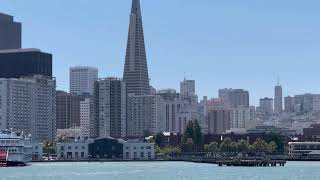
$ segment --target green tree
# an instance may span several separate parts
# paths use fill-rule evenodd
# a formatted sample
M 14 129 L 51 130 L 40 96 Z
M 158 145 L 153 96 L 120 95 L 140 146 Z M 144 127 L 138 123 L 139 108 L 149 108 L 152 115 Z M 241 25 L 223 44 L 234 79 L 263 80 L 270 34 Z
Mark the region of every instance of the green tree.
M 257 153 L 261 153 L 266 152 L 267 147 L 267 143 L 263 140 L 259 138 L 257 139 L 256 140 L 253 145 L 254 147 L 255 152 Z
M 210 155 L 216 156 L 216 155 L 219 151 L 219 144 L 216 142 L 211 142 L 210 144 L 206 144 L 204 147 L 205 151 L 209 153 L 210 153 Z
M 271 141 L 271 142 L 267 144 L 267 148 L 266 149 L 269 154 L 270 154 L 274 153 L 277 148 L 277 146 L 275 142 L 273 141 Z
M 43 153 L 45 153 L 48 158 L 51 154 L 55 154 L 55 145 L 52 141 L 48 141 L 44 143 L 43 149 Z
M 160 146 L 161 147 L 163 145 L 165 136 L 164 135 L 162 132 L 160 132 L 156 134 L 155 137 L 155 141 L 156 145 Z
M 220 151 L 225 153 L 229 154 L 233 151 L 232 142 L 231 138 L 228 137 L 224 139 L 220 145 Z
M 242 139 L 243 140 L 240 140 L 237 144 L 237 148 L 238 152 L 239 152 L 247 154 L 249 151 L 249 143 L 246 141 Z
M 189 138 L 193 139 L 194 137 L 194 132 L 193 125 L 194 127 L 193 121 L 189 121 L 187 124 L 187 125 L 182 138 L 182 143 L 185 144 L 186 144 L 186 143 Z
M 198 121 L 196 120 L 194 120 L 193 127 L 193 132 L 194 130 L 193 136 L 193 140 L 194 144 L 200 144 L 202 143 L 202 139 L 203 135 L 201 129 L 201 128 Z

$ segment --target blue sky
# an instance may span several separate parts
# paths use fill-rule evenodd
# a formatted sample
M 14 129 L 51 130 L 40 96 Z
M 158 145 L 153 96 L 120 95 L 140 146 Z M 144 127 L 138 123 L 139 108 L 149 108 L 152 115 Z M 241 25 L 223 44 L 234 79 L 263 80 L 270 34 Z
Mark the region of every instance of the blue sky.
M 215 97 L 219 88 L 243 88 L 250 91 L 251 103 L 256 105 L 260 97 L 273 96 L 273 87 L 276 83 L 278 75 L 284 90 L 284 95 L 292 95 L 307 92 L 320 93 L 320 1 L 316 0 L 302 1 L 298 0 L 186 0 L 141 0 L 150 78 L 152 83 L 157 89 L 172 88 L 179 90 L 179 83 L 183 78 L 185 73 L 187 78 L 196 80 L 198 96 L 208 95 L 210 97 Z M 131 0 L 29 0 L 25 1 L 17 0 L 1 0 L 0 12 L 7 13 L 15 16 L 17 21 L 23 22 L 23 47 L 27 48 L 32 47 L 41 49 L 54 55 L 54 74 L 57 78 L 58 89 L 68 90 L 68 70 L 70 66 L 83 65 L 98 66 L 100 77 L 114 76 L 122 77 L 128 28 Z

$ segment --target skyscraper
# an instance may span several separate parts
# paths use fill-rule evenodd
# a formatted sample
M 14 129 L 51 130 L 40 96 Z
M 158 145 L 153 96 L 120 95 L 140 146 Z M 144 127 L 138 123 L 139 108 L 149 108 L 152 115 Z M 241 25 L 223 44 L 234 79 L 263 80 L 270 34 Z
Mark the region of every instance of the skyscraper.
M 185 80 L 181 82 L 180 85 L 180 94 L 183 96 L 188 96 L 195 95 L 195 80 L 189 80 L 183 79 Z
M 229 102 L 231 107 L 233 108 L 237 108 L 239 106 L 246 107 L 244 108 L 249 108 L 249 92 L 242 89 L 220 89 L 219 92 L 219 97 L 223 99 L 224 101 Z
M 15 22 L 13 16 L 8 15 L 0 13 L 0 50 L 9 49 L 20 49 L 21 47 L 21 33 L 22 33 L 21 23 L 17 22 Z
M 0 78 L 19 78 L 25 76 L 38 75 L 42 75 L 52 77 L 52 54 L 42 52 L 38 49 L 15 49 L 13 50 L 0 50 Z M 1 42 L 1 37 L 0 40 Z
M 93 95 L 94 89 L 94 82 L 98 80 L 98 69 L 93 67 L 82 66 L 79 66 L 75 67 L 71 67 L 70 70 L 70 93 L 76 94 L 79 95 L 85 95 L 83 94 L 89 95 Z
M 282 112 L 283 108 L 283 103 L 282 88 L 280 85 L 276 85 L 278 86 L 275 86 L 275 90 L 274 103 L 274 109 L 276 113 L 278 113 Z
M 5 79 L 0 77 L 0 130 L 10 129 L 11 128 L 17 132 L 22 132 L 32 135 L 32 140 L 36 142 L 42 142 L 46 140 L 54 140 L 56 132 L 56 110 L 55 79 L 39 75 L 27 77 L 17 79 L 13 78 Z
M 95 84 L 95 94 L 94 92 L 95 100 L 95 105 L 97 115 L 95 120 L 98 125 L 99 137 L 106 137 L 110 136 L 116 138 L 121 138 L 126 136 L 126 131 L 127 126 L 126 119 L 126 103 L 127 99 L 126 94 L 126 85 L 122 79 L 114 78 L 107 78 L 105 79 L 99 79 Z
M 123 79 L 127 85 L 127 93 L 137 95 L 149 95 L 150 93 L 149 79 L 147 63 L 145 47 L 144 38 L 142 19 L 140 7 L 140 0 L 133 0 L 131 12 L 127 46 L 126 53 L 125 62 Z
M 267 114 L 272 114 L 274 110 L 273 105 L 273 99 L 271 98 L 266 97 L 261 99 L 260 100 L 260 111 Z
M 84 99 L 83 98 L 74 94 L 65 92 L 63 91 L 57 91 L 56 96 L 56 125 L 57 129 L 66 129 L 74 127 L 79 127 L 80 125 L 80 101 Z

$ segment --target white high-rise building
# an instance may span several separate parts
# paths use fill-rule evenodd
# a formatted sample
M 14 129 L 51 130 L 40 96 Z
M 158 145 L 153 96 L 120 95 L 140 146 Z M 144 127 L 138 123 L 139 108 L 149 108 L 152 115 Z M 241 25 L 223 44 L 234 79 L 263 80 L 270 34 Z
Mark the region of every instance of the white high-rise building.
M 94 119 L 93 104 L 93 98 L 91 97 L 87 97 L 82 101 L 80 101 L 80 122 L 81 136 L 84 137 L 90 137 L 90 122 L 91 124 L 93 117 Z
M 70 93 L 76 94 L 79 95 L 87 94 L 92 95 L 94 91 L 94 82 L 98 80 L 98 69 L 93 67 L 83 66 L 79 66 L 75 67 L 71 67 L 70 70 Z
M 56 98 L 55 85 L 55 79 L 38 75 L 16 79 L 13 78 L 9 79 L 0 79 L 0 130 L 11 129 L 17 132 L 24 132 L 24 134 L 32 134 L 32 140 L 36 142 L 42 142 L 48 140 L 54 140 L 56 133 L 56 107 L 55 102 Z
M 274 109 L 276 113 L 279 113 L 283 111 L 283 103 L 282 88 L 280 85 L 276 85 L 278 86 L 275 86 L 275 90 L 274 103 Z
M 252 117 L 251 119 L 251 115 L 253 115 L 251 111 L 253 110 L 250 108 L 240 107 L 236 107 L 238 108 L 234 108 L 230 109 L 230 122 L 231 128 L 236 129 L 249 129 L 253 127 L 254 127 L 255 122 L 254 124 L 253 119 Z

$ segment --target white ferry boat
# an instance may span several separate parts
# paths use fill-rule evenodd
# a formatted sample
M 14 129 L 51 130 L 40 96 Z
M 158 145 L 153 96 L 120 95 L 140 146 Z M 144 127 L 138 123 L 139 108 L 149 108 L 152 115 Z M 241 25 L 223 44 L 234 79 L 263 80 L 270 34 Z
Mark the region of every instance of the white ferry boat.
M 22 135 L 17 135 L 16 133 L 12 132 L 3 131 L 1 132 L 0 133 L 0 166 L 23 166 L 25 165 L 32 160 L 32 146 L 30 137 L 26 137 Z

